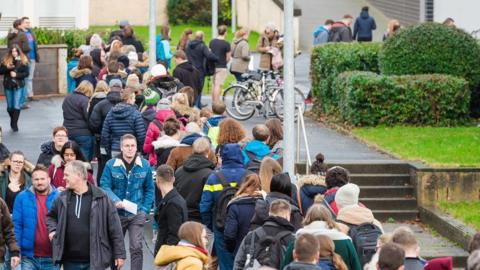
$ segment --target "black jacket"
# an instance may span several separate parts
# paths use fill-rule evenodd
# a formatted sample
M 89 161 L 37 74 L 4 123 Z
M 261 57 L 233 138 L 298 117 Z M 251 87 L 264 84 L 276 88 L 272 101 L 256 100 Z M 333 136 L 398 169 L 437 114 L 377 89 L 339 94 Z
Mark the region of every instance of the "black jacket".
M 177 235 L 180 227 L 183 223 L 187 221 L 187 209 L 185 201 L 175 188 L 174 188 L 163 198 L 157 206 L 157 210 L 155 214 L 155 218 L 157 222 L 158 226 L 158 231 L 157 238 L 155 246 L 155 255 L 162 245 L 176 245 L 180 240 Z
M 218 57 L 210 51 L 204 42 L 200 40 L 192 40 L 187 44 L 186 53 L 189 61 L 193 66 L 199 70 L 202 75 L 205 74 L 206 68 L 206 60 L 213 61 L 218 61 Z
M 41 152 L 39 156 L 37 161 L 37 165 L 42 165 L 46 167 L 47 168 L 50 166 L 52 158 L 56 155 L 60 155 L 60 152 L 55 149 L 55 145 L 53 141 L 49 141 L 42 144 L 40 148 L 41 148 Z
M 89 100 L 89 98 L 82 93 L 75 91 L 65 97 L 62 105 L 63 115 L 63 126 L 67 128 L 69 136 L 91 136 L 92 134 L 89 128 L 88 114 L 87 111 Z
M 102 127 L 105 119 L 107 115 L 111 108 L 122 101 L 119 91 L 112 91 L 107 94 L 107 98 L 103 100 L 93 106 L 93 109 L 89 119 L 90 129 L 96 134 L 101 134 Z
M 144 48 L 141 42 L 133 37 L 125 37 L 122 39 L 123 45 L 133 45 L 135 48 L 137 53 L 142 53 L 144 52 Z
M 174 186 L 186 201 L 188 210 L 188 220 L 192 221 L 203 222 L 200 214 L 199 205 L 202 194 L 203 188 L 207 179 L 215 166 L 207 157 L 199 154 L 192 154 L 185 162 L 182 167 L 178 168 L 175 174 L 175 179 Z
M 281 199 L 285 200 L 289 202 L 291 207 L 291 214 L 290 223 L 294 226 L 295 230 L 297 230 L 303 227 L 302 224 L 303 218 L 300 210 L 296 202 L 290 197 L 284 194 L 276 192 L 269 192 L 264 200 L 257 200 L 255 208 L 255 213 L 252 219 L 251 224 L 252 228 L 256 228 L 263 225 L 266 220 L 268 220 L 268 215 L 270 203 L 277 199 Z
M 13 47 L 13 45 L 18 45 L 18 46 L 22 51 L 25 55 L 28 55 L 31 49 L 29 43 L 28 38 L 26 34 L 23 30 L 15 29 L 13 29 L 8 33 L 7 38 L 7 45 L 9 49 Z
M 102 270 L 111 266 L 113 259 L 126 259 L 126 254 L 123 233 L 119 217 L 116 209 L 112 202 L 109 198 L 101 189 L 91 185 L 92 193 L 91 213 L 90 218 L 90 269 L 95 270 Z M 66 190 L 55 200 L 50 211 L 47 216 L 46 223 L 49 233 L 56 231 L 52 244 L 52 258 L 55 263 L 59 263 L 62 259 L 65 241 L 66 224 L 67 216 L 67 201 L 69 201 L 72 191 Z M 77 237 L 87 237 L 82 234 Z
M 357 17 L 354 26 L 353 37 L 354 39 L 361 38 L 372 38 L 373 32 L 376 28 L 376 23 L 374 19 L 374 18 L 369 15 L 368 11 L 362 11 L 359 17 Z
M 201 76 L 200 71 L 193 66 L 190 62 L 185 62 L 176 66 L 176 67 L 173 71 L 173 77 L 177 78 L 181 82 L 186 86 L 190 86 L 194 89 L 196 94 L 201 90 Z
M 351 42 L 353 41 L 353 37 L 351 29 L 346 25 L 342 22 L 341 21 L 333 24 L 331 29 L 329 32 L 329 37 L 328 41 L 331 42 Z
M 309 263 L 297 262 L 293 262 L 285 266 L 284 270 L 321 270 L 323 269 L 314 264 Z
M 3 64 L 0 65 L 0 75 L 4 75 L 3 85 L 5 89 L 15 90 L 24 86 L 24 78 L 28 77 L 29 74 L 29 70 L 28 65 L 23 64 L 19 61 L 15 60 L 13 62 L 14 68 L 7 68 L 7 66 Z M 11 77 L 10 74 L 11 70 L 12 71 L 16 72 L 16 77 Z
M 269 216 L 262 227 L 263 227 L 265 231 L 268 236 L 275 236 L 280 233 L 287 231 L 292 233 L 284 237 L 280 240 L 281 244 L 286 248 L 289 244 L 289 243 L 295 239 L 295 234 L 294 236 L 295 229 L 291 223 L 285 219 L 280 217 L 273 216 Z M 244 269 L 245 264 L 247 256 L 250 252 L 251 248 L 250 246 L 251 242 L 251 238 L 254 234 L 255 230 L 248 233 L 245 237 L 241 244 L 235 257 L 234 266 L 234 270 Z

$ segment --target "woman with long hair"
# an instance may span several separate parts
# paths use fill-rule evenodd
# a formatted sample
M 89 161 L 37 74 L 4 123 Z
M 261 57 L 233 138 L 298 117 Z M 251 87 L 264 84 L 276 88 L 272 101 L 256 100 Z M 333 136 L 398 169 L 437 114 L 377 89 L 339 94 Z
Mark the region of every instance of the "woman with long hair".
M 188 270 L 205 270 L 210 258 L 206 249 L 207 241 L 207 233 L 205 227 L 201 223 L 190 221 L 182 224 L 178 232 L 178 237 L 181 239 L 176 246 L 164 245 L 162 246 L 156 255 L 154 262 L 156 266 L 173 267 L 167 269 Z
M 270 192 L 270 187 L 271 181 L 273 176 L 278 174 L 282 172 L 282 166 L 274 159 L 270 157 L 266 157 L 262 159 L 259 172 L 262 190 L 266 192 Z
M 83 161 L 88 170 L 88 174 L 87 181 L 94 185 L 94 182 L 90 165 L 86 160 L 78 144 L 72 141 L 67 141 L 64 145 L 61 150 L 60 155 L 57 155 L 52 158 L 51 164 L 48 168 L 48 172 L 51 179 L 51 184 L 55 187 L 60 191 L 64 191 L 66 186 L 66 182 L 64 179 L 64 171 L 66 164 L 72 161 L 77 160 Z
M 20 114 L 21 108 L 24 102 L 26 96 L 24 79 L 28 77 L 29 73 L 29 68 L 28 66 L 29 62 L 28 58 L 21 50 L 18 45 L 14 45 L 8 52 L 1 62 L 0 67 L 0 75 L 4 75 L 3 83 L 7 105 L 7 111 L 10 117 L 10 126 L 14 132 L 18 132 L 18 121 Z
M 185 51 L 187 43 L 190 41 L 190 37 L 193 33 L 192 29 L 188 28 L 186 29 L 185 29 L 180 39 L 176 49 L 179 50 Z
M 316 235 L 317 239 L 320 245 L 320 256 L 318 264 L 323 270 L 346 270 L 348 269 L 345 263 L 340 255 L 335 252 L 335 245 L 332 239 L 326 235 Z
M 163 45 L 165 58 L 167 63 L 167 68 L 168 70 L 171 66 L 171 60 L 173 56 L 172 51 L 171 53 L 170 42 L 171 41 L 170 34 L 170 29 L 168 25 L 164 26 L 163 25 L 161 32 L 161 41 Z
M 235 38 L 232 43 L 231 56 L 232 57 L 231 64 L 230 72 L 234 75 L 237 81 L 243 81 L 242 74 L 247 73 L 251 57 L 250 55 L 249 42 L 248 44 L 249 33 L 248 29 L 242 28 L 235 33 Z
M 250 174 L 245 179 L 241 185 L 235 196 L 229 203 L 227 209 L 227 216 L 225 222 L 224 235 L 226 248 L 235 255 L 243 239 L 249 231 L 250 227 L 250 222 L 255 212 L 255 205 L 257 200 L 262 199 L 264 194 L 262 194 L 261 189 L 260 178 L 255 174 Z
M 12 213 L 15 199 L 18 194 L 25 189 L 31 186 L 31 174 L 30 176 L 31 169 L 27 165 L 24 154 L 19 151 L 13 151 L 9 156 L 7 166 L 4 166 L 2 171 L 0 171 L 0 196 L 6 203 L 11 213 Z
M 77 67 L 72 69 L 69 74 L 75 80 L 76 86 L 77 87 L 79 86 L 81 82 L 85 81 L 89 81 L 95 88 L 97 81 L 95 75 L 94 77 L 93 68 L 94 68 L 93 63 L 92 57 L 89 55 L 81 55 L 79 59 L 79 61 Z
M 219 127 L 219 131 L 217 141 L 217 153 L 222 145 L 233 143 L 239 143 L 245 139 L 246 135 L 245 130 L 241 124 L 237 120 L 230 118 L 226 118 L 220 122 Z
M 268 128 L 270 132 L 270 135 L 267 142 L 269 148 L 273 151 L 271 152 L 280 156 L 283 156 L 283 127 L 282 123 L 279 119 L 275 118 L 274 118 L 267 120 L 265 124 Z

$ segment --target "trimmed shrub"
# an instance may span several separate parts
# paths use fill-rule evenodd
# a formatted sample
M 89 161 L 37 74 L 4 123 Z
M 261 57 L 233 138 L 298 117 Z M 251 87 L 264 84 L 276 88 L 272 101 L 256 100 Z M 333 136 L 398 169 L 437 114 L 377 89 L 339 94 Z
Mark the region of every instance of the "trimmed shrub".
M 340 96 L 339 104 L 340 114 L 345 121 L 356 126 L 374 126 L 382 124 L 387 125 L 403 124 L 441 126 L 451 126 L 468 122 L 470 91 L 468 87 L 468 82 L 462 78 L 443 74 L 415 75 L 393 76 L 378 75 L 370 72 L 346 72 L 339 75 L 334 85 Z
M 206 25 L 210 25 L 212 18 L 211 5 L 212 1 L 208 0 L 168 0 L 168 5 L 167 5 L 169 21 L 170 24 L 187 24 Z M 219 24 L 225 24 L 229 25 L 231 21 L 231 7 L 230 0 L 219 0 L 218 6 L 219 8 Z
M 449 27 L 436 23 L 425 23 L 406 28 L 391 38 L 386 41 L 379 55 L 379 62 L 381 73 L 386 75 L 439 74 L 447 74 L 465 78 L 470 84 L 470 88 L 472 91 L 472 109 L 475 107 L 477 111 L 475 115 L 480 115 L 479 101 L 477 97 L 480 92 L 480 46 L 477 42 L 471 35 L 460 29 Z
M 331 43 L 320 46 L 314 47 L 311 58 L 311 77 L 313 94 L 317 99 L 315 104 L 319 104 L 321 111 L 325 113 L 331 113 L 335 112 L 338 105 L 339 98 L 333 87 L 333 83 L 338 74 L 347 71 L 355 71 L 353 70 L 378 72 L 378 56 L 382 43 Z

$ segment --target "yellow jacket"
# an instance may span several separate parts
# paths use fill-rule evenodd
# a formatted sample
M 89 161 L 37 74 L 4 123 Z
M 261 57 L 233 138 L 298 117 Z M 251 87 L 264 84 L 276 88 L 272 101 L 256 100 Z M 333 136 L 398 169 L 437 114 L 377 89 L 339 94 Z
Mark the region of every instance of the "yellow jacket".
M 201 270 L 205 269 L 209 260 L 209 256 L 196 249 L 192 247 L 186 246 L 176 246 L 162 245 L 155 258 L 154 263 L 158 266 L 162 265 L 166 265 L 175 261 L 177 265 L 177 270 Z

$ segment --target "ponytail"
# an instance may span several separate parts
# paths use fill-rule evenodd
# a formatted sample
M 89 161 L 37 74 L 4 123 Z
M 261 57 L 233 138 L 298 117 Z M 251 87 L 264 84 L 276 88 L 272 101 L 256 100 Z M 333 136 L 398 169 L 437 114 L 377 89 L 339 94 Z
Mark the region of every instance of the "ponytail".
M 336 270 L 348 270 L 347 266 L 346 265 L 341 256 L 336 253 L 333 253 L 332 257 L 332 261 L 334 265 Z

